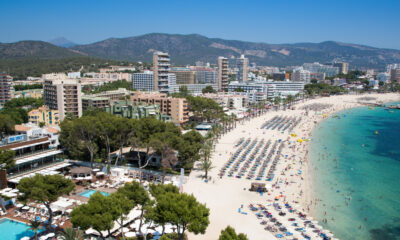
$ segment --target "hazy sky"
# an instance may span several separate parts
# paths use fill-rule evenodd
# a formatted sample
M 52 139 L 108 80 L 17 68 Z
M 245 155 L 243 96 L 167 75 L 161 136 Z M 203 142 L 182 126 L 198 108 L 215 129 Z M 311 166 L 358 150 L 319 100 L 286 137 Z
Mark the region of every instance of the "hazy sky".
M 272 1 L 262 0 L 225 1 L 191 0 L 182 1 L 168 0 L 70 0 L 66 1 L 60 0 L 0 0 L 0 42 L 13 42 L 21 40 L 49 40 L 59 37 L 65 37 L 77 43 L 90 43 L 113 37 L 127 37 L 156 32 L 185 34 L 196 33 L 210 37 L 271 43 L 318 42 L 329 40 L 362 44 L 379 47 L 400 49 L 400 0 L 316 0 L 312 1 L 304 0 L 276 0 Z

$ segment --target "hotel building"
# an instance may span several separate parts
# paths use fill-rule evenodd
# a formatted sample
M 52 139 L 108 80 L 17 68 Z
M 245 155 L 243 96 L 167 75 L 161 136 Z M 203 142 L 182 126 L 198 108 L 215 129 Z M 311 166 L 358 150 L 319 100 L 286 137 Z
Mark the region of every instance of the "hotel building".
M 0 73 L 0 105 L 4 105 L 5 103 L 11 99 L 11 88 L 12 78 L 8 75 L 5 73 Z
M 67 114 L 71 114 L 77 117 L 81 117 L 82 115 L 81 87 L 81 85 L 78 80 L 70 79 L 55 79 L 51 80 L 45 80 L 43 87 L 43 94 L 44 104 L 53 110 L 58 110 L 60 120 L 63 120 Z
M 141 103 L 152 104 L 156 104 L 160 106 L 161 113 L 166 114 L 172 117 L 173 122 L 177 124 L 183 124 L 189 120 L 188 113 L 188 105 L 186 99 L 182 98 L 175 98 L 167 97 L 167 94 L 163 93 L 151 93 L 145 94 L 138 91 L 135 95 L 131 97 L 132 104 Z
M 229 82 L 228 81 L 228 59 L 224 57 L 219 57 L 218 60 L 218 88 L 221 92 L 222 91 L 226 88 L 227 88 Z
M 168 75 L 170 71 L 170 58 L 168 54 L 169 53 L 158 52 L 154 52 L 153 57 L 153 68 L 154 74 L 153 78 L 154 84 L 154 89 L 152 90 L 158 91 L 162 93 L 168 93 L 169 91 L 168 79 Z

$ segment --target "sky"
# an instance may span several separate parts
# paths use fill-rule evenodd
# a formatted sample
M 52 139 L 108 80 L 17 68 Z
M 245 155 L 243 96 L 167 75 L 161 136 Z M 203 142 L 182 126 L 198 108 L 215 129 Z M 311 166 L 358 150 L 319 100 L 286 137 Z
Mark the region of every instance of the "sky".
M 376 47 L 400 49 L 400 0 L 313 0 L 245 0 L 241 1 L 235 0 L 226 1 L 218 0 L 115 0 L 0 0 L 0 42 L 14 42 L 22 40 L 40 40 L 47 41 L 59 37 L 63 37 L 80 44 L 86 44 L 103 40 L 111 37 L 122 38 L 157 32 L 161 33 L 188 34 L 196 33 L 209 37 L 257 42 L 276 43 L 318 42 L 329 40 L 367 45 Z

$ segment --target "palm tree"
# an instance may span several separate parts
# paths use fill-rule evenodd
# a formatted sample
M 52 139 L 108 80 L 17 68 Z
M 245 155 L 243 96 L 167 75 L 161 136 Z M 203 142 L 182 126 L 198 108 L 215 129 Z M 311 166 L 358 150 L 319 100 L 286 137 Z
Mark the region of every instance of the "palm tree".
M 68 227 L 70 228 L 67 228 L 62 231 L 60 231 L 60 238 L 63 240 L 84 240 L 84 235 L 82 230 L 71 228 L 73 227 Z
M 207 180 L 208 176 L 208 172 L 213 168 L 212 162 L 210 159 L 211 154 L 212 150 L 212 144 L 209 143 L 211 142 L 206 142 L 202 149 L 201 150 L 201 159 L 202 159 L 200 163 L 199 168 L 205 172 L 205 177 Z
M 41 222 L 34 220 L 35 221 L 30 221 L 30 225 L 28 229 L 26 230 L 29 231 L 33 231 L 35 235 L 35 240 L 37 240 L 38 239 L 37 234 L 38 231 L 40 227 L 41 223 Z

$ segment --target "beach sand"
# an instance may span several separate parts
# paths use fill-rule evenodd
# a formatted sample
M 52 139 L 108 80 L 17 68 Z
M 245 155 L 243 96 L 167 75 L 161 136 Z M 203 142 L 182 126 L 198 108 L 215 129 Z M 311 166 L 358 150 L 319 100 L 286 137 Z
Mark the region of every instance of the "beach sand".
M 312 139 L 311 133 L 314 127 L 322 120 L 336 112 L 345 109 L 361 106 L 358 102 L 359 98 L 366 97 L 376 98 L 373 102 L 400 101 L 399 94 L 390 93 L 386 94 L 344 95 L 318 98 L 293 104 L 294 110 L 288 110 L 270 111 L 258 117 L 238 123 L 236 128 L 221 137 L 215 147 L 212 158 L 214 168 L 209 172 L 210 179 L 207 184 L 202 177 L 204 173 L 196 168 L 192 171 L 187 182 L 183 186 L 184 192 L 193 194 L 200 202 L 205 203 L 210 210 L 210 223 L 205 234 L 201 235 L 188 234 L 189 239 L 217 239 L 221 231 L 229 225 L 235 228 L 237 232 L 246 234 L 250 240 L 275 239 L 275 233 L 264 230 L 265 226 L 260 224 L 261 220 L 248 208 L 249 204 L 264 204 L 272 214 L 298 238 L 301 234 L 295 231 L 288 219 L 293 216 L 298 220 L 297 215 L 278 216 L 278 211 L 273 210 L 272 203 L 277 202 L 282 206 L 286 201 L 297 210 L 312 216 L 315 202 L 313 191 L 312 169 L 308 168 L 308 145 L 306 141 L 298 142 L 297 139 Z M 279 139 L 285 142 L 285 146 L 282 151 L 282 155 L 277 163 L 274 180 L 270 181 L 260 181 L 224 176 L 221 179 L 218 175 L 221 169 L 236 150 L 235 145 L 241 137 L 267 141 L 271 140 L 272 144 Z M 262 125 L 276 116 L 284 117 L 286 116 L 302 118 L 301 122 L 291 132 L 298 135 L 292 138 L 288 131 L 282 132 L 275 130 L 260 129 Z M 257 193 L 248 191 L 252 182 L 261 182 L 274 186 L 271 190 L 262 196 Z M 309 111 L 307 116 L 303 107 L 312 104 L 330 104 L 330 107 L 318 112 Z M 311 235 L 312 239 L 317 239 L 310 230 L 306 232 Z M 238 212 L 240 207 L 247 215 Z M 275 196 L 284 195 L 276 201 Z M 270 163 L 267 167 L 267 173 L 269 168 Z

